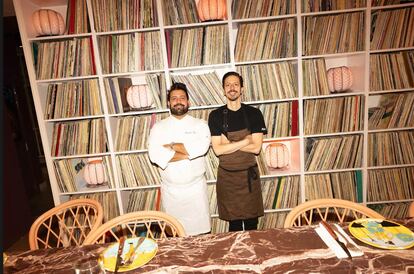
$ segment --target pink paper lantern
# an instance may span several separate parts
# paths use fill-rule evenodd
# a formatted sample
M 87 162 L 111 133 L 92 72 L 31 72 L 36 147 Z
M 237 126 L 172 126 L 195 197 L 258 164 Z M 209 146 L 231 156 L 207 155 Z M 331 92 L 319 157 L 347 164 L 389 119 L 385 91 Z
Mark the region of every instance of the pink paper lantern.
M 133 85 L 128 88 L 127 93 L 127 102 L 130 107 L 136 109 L 142 109 L 149 108 L 152 106 L 153 100 L 152 95 L 147 85 Z
M 83 179 L 87 182 L 87 186 L 89 187 L 93 187 L 102 185 L 108 182 L 108 178 L 107 174 L 102 158 L 98 157 L 99 158 L 89 158 L 87 163 L 84 168 Z
M 53 10 L 49 9 L 42 9 L 35 11 L 32 15 L 32 22 L 36 32 L 38 36 L 47 35 L 60 35 L 64 34 L 65 30 L 65 24 L 63 18 L 61 14 Z
M 271 168 L 283 168 L 289 166 L 290 162 L 290 154 L 288 149 L 286 145 L 282 143 L 273 143 L 269 145 L 268 145 L 265 150 L 265 161 L 267 166 Z
M 200 20 L 203 21 L 219 20 L 223 20 L 227 18 L 227 15 L 226 0 L 199 0 L 197 4 L 197 12 Z
M 352 86 L 353 80 L 352 73 L 351 71 L 348 67 L 344 66 L 340 66 L 342 67 L 337 67 L 331 68 L 327 71 L 328 87 L 330 92 L 334 93 L 337 92 L 341 92 L 347 90 Z

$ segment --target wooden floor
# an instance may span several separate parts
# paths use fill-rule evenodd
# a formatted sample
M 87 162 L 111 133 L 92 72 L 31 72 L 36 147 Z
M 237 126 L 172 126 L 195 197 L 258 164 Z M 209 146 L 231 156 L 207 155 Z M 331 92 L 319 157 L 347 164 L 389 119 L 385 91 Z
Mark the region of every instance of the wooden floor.
M 12 252 L 25 251 L 30 249 L 29 247 L 28 238 L 28 234 L 26 234 L 6 250 L 5 249 L 6 254 L 8 252 Z

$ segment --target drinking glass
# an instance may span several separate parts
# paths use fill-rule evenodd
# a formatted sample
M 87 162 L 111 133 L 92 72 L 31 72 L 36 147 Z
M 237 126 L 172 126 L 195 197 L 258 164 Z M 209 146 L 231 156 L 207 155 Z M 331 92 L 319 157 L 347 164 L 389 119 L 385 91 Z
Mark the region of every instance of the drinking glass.
M 75 274 L 100 274 L 105 273 L 105 271 L 101 266 L 101 265 L 97 259 L 88 259 L 90 260 L 85 260 L 79 261 L 74 264 L 74 268 Z

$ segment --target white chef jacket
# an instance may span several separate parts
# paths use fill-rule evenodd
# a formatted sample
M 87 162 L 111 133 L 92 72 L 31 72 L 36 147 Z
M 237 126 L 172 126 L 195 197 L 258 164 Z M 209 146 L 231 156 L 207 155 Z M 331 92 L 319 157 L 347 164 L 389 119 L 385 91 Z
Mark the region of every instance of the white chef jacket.
M 203 120 L 195 118 L 187 114 L 182 119 L 178 119 L 171 115 L 167 118 L 155 124 L 151 130 L 148 143 L 149 155 L 151 161 L 159 166 L 162 181 L 161 184 L 161 200 L 165 212 L 177 218 L 183 225 L 187 235 L 194 235 L 209 232 L 211 228 L 206 180 L 204 175 L 206 170 L 204 157 L 210 145 L 211 138 L 209 129 L 207 123 Z M 173 142 L 176 143 L 183 143 L 188 153 L 188 159 L 173 162 L 169 162 L 173 157 L 175 153 L 173 150 L 162 146 Z

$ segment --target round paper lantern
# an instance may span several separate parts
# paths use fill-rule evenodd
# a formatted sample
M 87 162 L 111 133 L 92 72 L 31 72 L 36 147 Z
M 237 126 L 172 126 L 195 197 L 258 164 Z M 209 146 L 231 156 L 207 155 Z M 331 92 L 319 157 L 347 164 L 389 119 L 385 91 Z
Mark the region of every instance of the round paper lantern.
M 65 30 L 65 24 L 63 18 L 61 14 L 53 10 L 47 9 L 41 9 L 36 11 L 32 15 L 32 22 L 35 29 L 38 35 L 60 35 L 64 34 Z
M 202 21 L 222 20 L 227 18 L 227 15 L 226 0 L 199 0 L 197 4 L 197 12 L 200 19 Z
M 286 145 L 282 143 L 273 143 L 269 145 L 268 145 L 265 150 L 265 158 L 266 164 L 268 167 L 275 168 L 282 168 L 287 167 L 290 163 L 290 154 L 288 149 Z
M 84 168 L 84 172 L 83 177 L 86 182 L 87 182 L 87 186 L 91 187 L 98 186 L 104 184 L 108 181 L 108 177 L 104 166 L 102 158 L 98 157 L 99 158 L 89 158 L 87 163 Z
M 127 102 L 130 107 L 133 108 L 137 109 L 150 108 L 153 102 L 153 99 L 150 91 L 147 85 L 133 85 L 128 88 L 127 93 Z
M 331 68 L 327 71 L 328 87 L 331 93 L 332 92 L 341 92 L 349 89 L 352 85 L 353 81 L 352 74 L 351 70 L 348 67 L 344 66 L 340 66 L 342 67 L 337 67 Z

